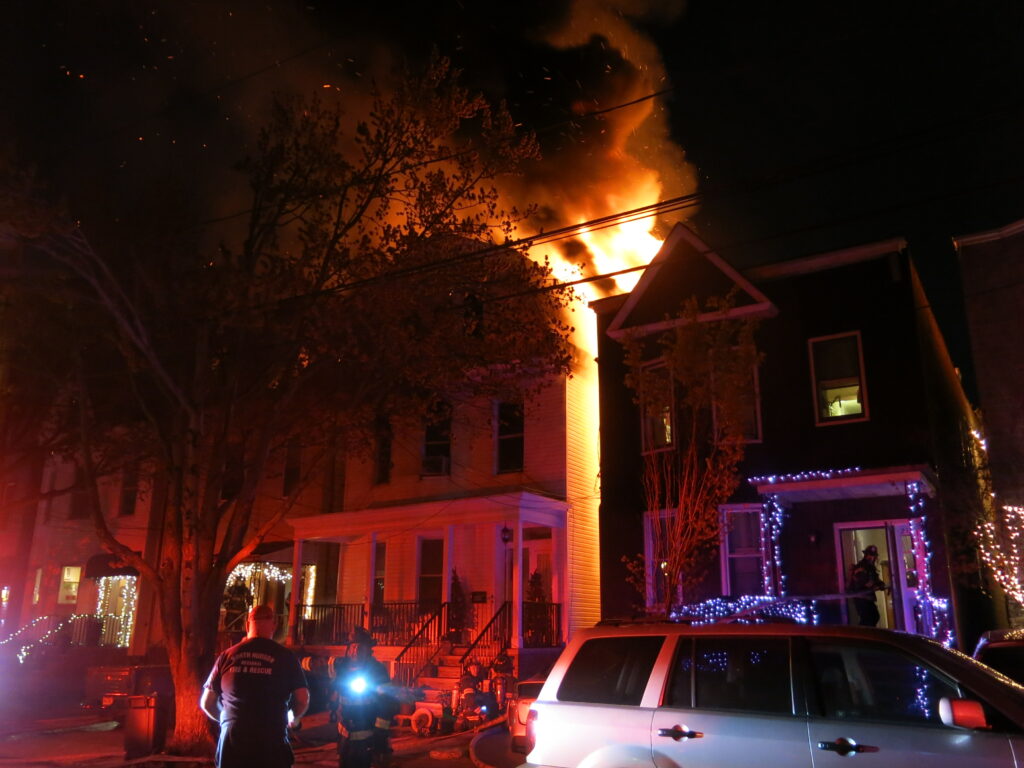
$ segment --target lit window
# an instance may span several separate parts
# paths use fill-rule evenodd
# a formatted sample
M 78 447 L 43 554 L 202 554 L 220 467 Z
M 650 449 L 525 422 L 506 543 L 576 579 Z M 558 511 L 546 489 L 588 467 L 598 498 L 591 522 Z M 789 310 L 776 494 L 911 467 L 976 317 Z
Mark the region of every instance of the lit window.
M 513 403 L 497 403 L 496 455 L 496 473 L 518 472 L 522 471 L 524 466 L 524 418 L 522 405 Z
M 764 555 L 761 536 L 761 505 L 744 505 L 722 508 L 723 528 L 721 539 L 722 553 L 722 593 L 734 597 L 746 595 L 758 595 L 764 593 Z
M 642 424 L 642 447 L 645 452 L 649 452 L 671 448 L 675 443 L 674 428 L 673 386 L 671 375 L 665 366 L 653 366 L 643 370 L 640 400 Z
M 58 603 L 65 604 L 73 604 L 77 602 L 78 590 L 81 574 L 81 567 L 77 566 L 63 566 L 60 588 L 58 596 Z
M 32 595 L 32 604 L 36 605 L 40 602 L 41 596 L 42 579 L 43 569 L 38 567 L 35 572 Z
M 809 340 L 811 368 L 814 389 L 816 424 L 824 424 L 838 422 L 866 420 L 868 416 L 867 401 L 864 383 L 860 333 L 854 332 Z

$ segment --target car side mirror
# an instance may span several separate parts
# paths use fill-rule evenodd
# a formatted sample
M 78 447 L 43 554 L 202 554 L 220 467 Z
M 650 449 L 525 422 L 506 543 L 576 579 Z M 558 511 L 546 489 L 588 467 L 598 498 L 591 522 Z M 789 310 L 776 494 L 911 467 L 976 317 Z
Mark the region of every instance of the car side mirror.
M 984 710 L 980 702 L 974 700 L 943 697 L 939 702 L 939 713 L 942 724 L 948 726 L 976 730 L 989 730 L 991 727 L 987 720 Z

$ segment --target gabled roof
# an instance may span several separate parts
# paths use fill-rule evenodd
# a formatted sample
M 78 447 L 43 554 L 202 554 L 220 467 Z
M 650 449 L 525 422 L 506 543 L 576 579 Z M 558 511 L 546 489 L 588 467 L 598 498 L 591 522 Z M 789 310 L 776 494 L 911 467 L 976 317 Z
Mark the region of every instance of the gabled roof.
M 777 313 L 777 309 L 761 291 L 683 225 L 677 224 L 614 317 L 607 331 L 611 337 L 618 339 L 626 335 L 644 336 L 661 332 L 686 322 L 677 316 L 682 298 L 694 296 L 701 300 L 715 296 L 722 296 L 737 287 L 735 305 L 724 317 L 757 316 L 770 316 Z M 722 313 L 706 313 L 699 316 L 702 321 L 723 318 Z

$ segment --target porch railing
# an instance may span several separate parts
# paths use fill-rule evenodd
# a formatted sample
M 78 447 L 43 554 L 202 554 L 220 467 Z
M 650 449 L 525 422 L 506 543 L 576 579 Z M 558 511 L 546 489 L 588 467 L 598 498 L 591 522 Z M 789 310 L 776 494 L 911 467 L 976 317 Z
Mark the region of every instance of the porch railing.
M 485 666 L 489 666 L 494 659 L 511 645 L 512 615 L 511 602 L 504 602 L 470 644 L 459 662 L 464 665 L 469 658 L 475 658 Z
M 416 632 L 393 662 L 392 677 L 397 684 L 403 686 L 412 686 L 424 669 L 438 655 L 448 621 L 449 602 L 445 602 L 437 608 L 433 614 L 426 618 Z
M 364 612 L 364 603 L 348 603 L 348 604 L 298 605 L 299 619 L 296 630 L 297 634 L 296 642 L 302 645 L 328 645 L 345 644 L 349 642 L 356 627 L 363 626 Z
M 530 648 L 549 647 L 555 647 L 562 644 L 561 623 L 561 603 L 552 603 L 527 601 L 522 604 L 523 610 L 523 637 L 524 647 Z
M 426 619 L 433 615 L 441 606 L 437 603 L 427 603 L 414 600 L 410 601 L 400 601 L 386 602 L 370 606 L 370 632 L 379 645 L 405 646 L 416 633 Z

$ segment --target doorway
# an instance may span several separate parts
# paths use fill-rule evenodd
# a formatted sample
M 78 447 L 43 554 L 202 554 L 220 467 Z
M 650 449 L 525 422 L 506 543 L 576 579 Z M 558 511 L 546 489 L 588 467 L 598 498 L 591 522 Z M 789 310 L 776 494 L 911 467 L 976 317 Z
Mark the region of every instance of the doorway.
M 877 567 L 882 581 L 891 589 L 875 592 L 880 616 L 878 627 L 915 632 L 920 631 L 915 613 L 917 576 L 913 542 L 908 519 L 849 523 L 837 523 L 834 527 L 837 552 L 837 582 L 841 592 L 845 591 L 855 564 L 862 558 L 864 550 L 871 545 L 877 547 L 878 553 Z M 843 600 L 843 623 L 858 624 L 859 617 L 852 600 Z

